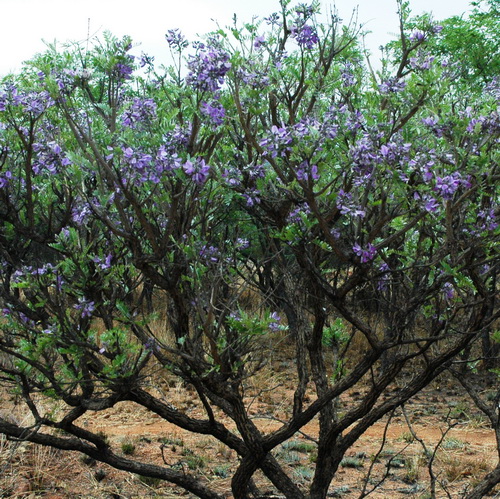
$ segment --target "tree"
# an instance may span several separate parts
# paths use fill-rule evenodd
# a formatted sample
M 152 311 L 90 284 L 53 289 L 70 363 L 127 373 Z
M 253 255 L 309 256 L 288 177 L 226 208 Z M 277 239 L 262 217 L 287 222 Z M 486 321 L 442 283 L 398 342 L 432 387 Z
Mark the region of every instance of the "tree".
M 103 411 L 123 401 L 133 402 L 185 430 L 212 436 L 239 455 L 240 462 L 231 480 L 234 498 L 259 497 L 254 477 L 258 469 L 286 498 L 325 498 L 344 454 L 369 427 L 401 406 L 457 361 L 468 367 L 478 339 L 499 317 L 494 276 L 498 267 L 498 139 L 500 127 L 494 96 L 466 102 L 450 90 L 449 71 L 425 52 L 426 44 L 440 29 L 428 21 L 408 32 L 403 20 L 396 67 L 388 65 L 375 77 L 363 68 L 355 30 L 334 16 L 326 26 L 317 23 L 315 6 L 281 4 L 282 11 L 256 23 L 218 30 L 190 48 L 178 30 L 169 31 L 166 39 L 177 61 L 186 60 L 186 72 L 178 65 L 159 75 L 145 55 L 143 76 L 136 75 L 130 40 L 107 36 L 88 53 L 76 46 L 61 54 L 52 49 L 34 59 L 21 75 L 5 78 L 0 96 L 2 173 L 0 192 L 3 318 L 0 339 L 2 386 L 17 392 L 34 419 L 30 426 L 0 416 L 0 431 L 7 436 L 82 453 L 120 469 L 170 481 L 203 498 L 222 497 L 194 473 L 123 457 L 103 436 L 78 424 L 88 411 Z M 251 415 L 248 381 L 272 361 L 278 330 L 295 346 L 297 367 L 289 413 L 276 430 L 265 433 Z M 315 418 L 319 420 L 315 474 L 305 489 L 294 482 L 273 452 Z M 193 387 L 205 417 L 195 417 L 155 395 L 146 382 L 160 371 Z M 141 304 L 139 290 L 152 286 L 166 313 L 169 335 L 160 335 L 150 326 L 152 316 Z M 338 397 L 360 383 L 366 387 L 361 401 L 340 414 Z M 62 407 L 57 414 L 46 415 L 41 408 L 50 399 Z M 361 336 L 365 349 L 361 356 L 353 355 L 353 339 Z M 488 490 L 499 480 L 487 477 L 481 487 Z M 307 401 L 306 388 L 314 388 L 315 400 Z

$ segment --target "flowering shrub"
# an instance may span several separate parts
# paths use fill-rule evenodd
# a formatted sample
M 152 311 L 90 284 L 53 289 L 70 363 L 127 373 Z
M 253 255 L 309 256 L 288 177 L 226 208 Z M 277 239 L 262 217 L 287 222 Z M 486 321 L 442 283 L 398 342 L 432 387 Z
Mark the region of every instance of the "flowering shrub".
M 335 16 L 330 25 L 319 25 L 314 7 L 282 2 L 282 11 L 260 22 L 210 34 L 204 41 L 188 42 L 177 29 L 165 36 L 177 66 L 159 74 L 147 54 L 137 61 L 130 55 L 131 41 L 106 35 L 82 60 L 78 49 L 61 54 L 54 51 L 34 58 L 21 74 L 4 78 L 0 91 L 0 237 L 2 318 L 0 333 L 0 383 L 20 394 L 35 419 L 36 431 L 8 421 L 0 414 L 0 433 L 82 453 L 116 467 L 173 483 L 203 498 L 222 498 L 197 472 L 144 463 L 120 456 L 107 440 L 79 424 L 81 416 L 129 400 L 187 431 L 210 435 L 240 456 L 230 487 L 236 499 L 249 497 L 257 470 L 288 498 L 326 498 L 343 456 L 369 426 L 410 399 L 459 358 L 463 382 L 478 339 L 491 357 L 491 328 L 499 316 L 496 278 L 499 262 L 498 147 L 500 131 L 498 92 L 491 89 L 474 99 L 453 91 L 448 66 L 425 48 L 442 30 L 426 18 L 412 26 L 402 13 L 402 35 L 377 75 L 365 69 L 354 26 L 346 26 Z M 273 369 L 272 358 L 282 341 L 296 344 L 294 395 L 278 429 L 264 433 L 253 420 L 247 380 L 263 369 Z M 316 417 L 318 421 L 316 472 L 307 485 L 295 484 L 272 451 Z M 161 370 L 194 387 L 202 417 L 185 412 L 149 391 L 147 378 Z M 335 401 L 342 393 L 361 382 L 368 384 L 361 403 L 339 414 Z M 150 327 L 152 293 L 162 298 L 168 326 L 168 338 Z M 34 392 L 59 401 L 57 417 L 42 416 Z M 357 356 L 353 336 L 362 336 L 367 351 Z M 316 393 L 312 402 L 305 396 L 308 386 Z M 495 484 L 485 477 L 481 491 Z M 405 387 L 394 393 L 395 382 Z

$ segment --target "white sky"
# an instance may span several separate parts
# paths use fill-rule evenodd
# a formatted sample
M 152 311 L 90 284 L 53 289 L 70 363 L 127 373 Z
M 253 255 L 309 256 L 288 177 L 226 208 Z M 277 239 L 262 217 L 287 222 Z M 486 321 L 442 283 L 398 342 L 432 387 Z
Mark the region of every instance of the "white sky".
M 265 16 L 280 9 L 278 0 L 104 0 L 0 0 L 0 76 L 19 69 L 23 61 L 44 50 L 43 40 L 63 42 L 67 40 L 86 40 L 89 26 L 91 36 L 109 29 L 115 36 L 131 35 L 135 43 L 140 41 L 141 45 L 136 51 L 138 55 L 142 51 L 155 57 L 155 62 L 168 62 L 168 48 L 163 37 L 168 29 L 179 27 L 188 39 L 194 40 L 196 33 L 202 34 L 214 28 L 216 19 L 222 27 L 230 23 L 235 12 L 242 21 L 250 21 L 253 15 Z M 396 0 L 335 0 L 339 16 L 347 22 L 354 8 L 359 5 L 359 19 L 372 33 L 366 41 L 376 57 L 377 47 L 391 39 L 391 34 L 397 33 Z M 441 19 L 469 11 L 469 0 L 411 0 L 412 13 L 433 12 L 435 19 Z M 328 0 L 320 0 L 324 11 L 334 3 Z

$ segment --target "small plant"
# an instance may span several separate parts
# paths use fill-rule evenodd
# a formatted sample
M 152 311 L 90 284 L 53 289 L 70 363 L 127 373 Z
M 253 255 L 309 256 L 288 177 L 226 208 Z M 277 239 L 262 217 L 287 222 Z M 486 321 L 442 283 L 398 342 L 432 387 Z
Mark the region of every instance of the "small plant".
M 213 470 L 213 474 L 217 477 L 222 478 L 226 478 L 229 476 L 230 466 L 227 464 L 223 465 L 216 466 Z
M 300 463 L 301 459 L 301 458 L 300 454 L 294 451 L 289 452 L 287 451 L 280 451 L 280 456 L 286 464 L 293 465 L 291 466 L 296 465 Z
M 442 447 L 447 450 L 454 450 L 463 449 L 466 447 L 466 443 L 462 441 L 459 439 L 453 437 L 449 437 L 444 440 L 442 444 Z
M 121 445 L 121 449 L 124 455 L 132 455 L 136 452 L 136 447 L 134 443 L 128 438 L 127 438 L 122 441 Z
M 314 475 L 314 471 L 312 468 L 304 466 L 300 466 L 296 468 L 295 468 L 293 473 L 296 478 L 299 482 L 304 482 L 308 481 L 312 479 Z
M 353 456 L 348 456 L 343 458 L 340 464 L 342 467 L 349 468 L 353 468 L 358 469 L 363 467 L 364 465 L 362 461 L 359 457 Z
M 459 420 L 469 419 L 469 407 L 465 402 L 461 401 L 457 402 L 453 402 L 449 404 L 453 407 L 451 411 L 450 416 L 455 419 L 461 419 Z
M 184 447 L 184 441 L 181 439 L 174 437 L 167 436 L 165 437 L 160 437 L 158 440 L 162 445 L 164 447 L 170 446 L 172 452 L 176 452 L 177 451 L 177 447 Z
M 192 450 L 188 448 L 184 448 L 183 453 L 184 458 L 183 460 L 189 469 L 194 470 L 200 469 L 205 467 L 208 460 L 206 456 L 198 455 L 200 454 L 195 454 Z
M 413 434 L 409 431 L 405 432 L 399 437 L 399 440 L 410 444 L 414 442 L 415 440 L 415 438 Z
M 149 487 L 154 488 L 158 487 L 162 481 L 160 478 L 154 477 L 145 476 L 141 475 L 137 475 L 138 478 L 140 482 Z
M 311 442 L 293 440 L 282 443 L 282 447 L 284 450 L 293 451 L 304 453 L 308 453 L 312 452 L 316 450 L 316 445 Z
M 403 479 L 406 483 L 410 483 L 412 484 L 416 482 L 419 477 L 420 472 L 420 468 L 422 464 L 422 456 L 413 456 L 412 458 L 405 461 L 405 473 Z
M 340 486 L 335 488 L 329 495 L 331 497 L 337 498 L 341 497 L 346 494 L 349 494 L 351 491 L 350 487 L 346 485 L 342 486 Z
M 197 470 L 205 467 L 207 462 L 207 458 L 205 456 L 197 455 L 189 455 L 191 456 L 186 456 L 185 461 L 187 465 L 190 470 Z

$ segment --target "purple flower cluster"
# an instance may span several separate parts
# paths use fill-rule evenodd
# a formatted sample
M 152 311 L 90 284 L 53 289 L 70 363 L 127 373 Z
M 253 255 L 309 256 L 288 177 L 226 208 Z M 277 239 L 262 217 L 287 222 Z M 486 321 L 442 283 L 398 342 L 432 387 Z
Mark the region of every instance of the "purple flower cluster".
M 304 216 L 306 219 L 310 215 L 311 211 L 309 207 L 306 203 L 302 203 L 302 204 L 298 206 L 289 213 L 286 220 L 290 223 L 298 224 L 302 224 Z
M 224 180 L 227 186 L 236 187 L 241 185 L 242 177 L 240 172 L 237 168 L 231 167 L 230 168 L 226 168 L 221 175 L 221 176 Z
M 486 85 L 485 90 L 485 92 L 490 95 L 500 103 L 500 76 L 496 76 Z
M 113 258 L 112 254 L 110 252 L 104 259 L 100 257 L 97 256 L 92 259 L 94 263 L 96 263 L 99 269 L 105 271 L 103 270 L 107 270 L 111 268 L 111 262 Z
M 170 172 L 178 169 L 182 167 L 182 161 L 180 157 L 175 153 L 166 145 L 161 145 L 158 150 L 155 159 L 155 165 L 156 175 L 153 180 L 157 183 L 156 178 L 159 182 L 159 176 L 165 172 Z
M 442 291 L 444 299 L 447 301 L 451 301 L 455 296 L 455 290 L 453 284 L 449 282 L 445 282 L 442 287 Z
M 380 291 L 386 291 L 390 282 L 390 273 L 389 275 L 390 268 L 388 264 L 384 262 L 379 266 L 379 270 L 381 273 L 381 275 L 377 283 L 377 290 Z
M 152 98 L 148 98 L 144 99 L 135 97 L 130 107 L 122 114 L 121 119 L 124 126 L 133 129 L 137 129 L 144 125 L 150 124 L 156 117 L 157 106 Z
M 82 318 L 86 318 L 91 317 L 95 309 L 95 302 L 93 301 L 88 300 L 82 297 L 78 298 L 78 302 L 73 308 L 80 311 L 81 315 Z
M 362 175 L 363 177 L 370 176 L 375 165 L 381 162 L 380 151 L 368 134 L 365 134 L 359 138 L 349 151 L 354 167 L 355 172 Z
M 455 172 L 451 174 L 441 177 L 436 175 L 434 191 L 438 193 L 443 199 L 447 200 L 451 200 L 458 189 L 462 186 L 466 187 L 466 188 L 470 187 L 470 181 L 467 179 L 463 179 L 459 172 Z
M 256 36 L 254 39 L 253 43 L 253 47 L 258 50 L 262 49 L 266 44 L 266 40 L 264 36 Z
M 197 54 L 189 56 L 188 65 L 189 72 L 186 79 L 188 85 L 197 90 L 215 93 L 220 89 L 224 82 L 224 78 L 226 74 L 231 68 L 230 57 L 228 53 L 220 47 L 218 40 L 214 38 L 209 45 L 199 44 Z
M 298 165 L 295 172 L 298 180 L 306 182 L 309 182 L 310 180 L 315 181 L 319 180 L 318 166 L 314 164 L 315 165 L 311 165 L 307 160 Z
M 414 199 L 421 202 L 423 209 L 429 213 L 435 213 L 439 209 L 440 205 L 438 201 L 433 197 L 426 194 L 421 195 L 420 193 L 416 192 L 414 194 Z
M 185 38 L 182 34 L 179 29 L 172 29 L 167 31 L 167 33 L 165 36 L 167 42 L 169 46 L 172 50 L 180 52 L 189 45 L 189 44 Z
M 140 150 L 133 150 L 131 147 L 127 146 L 122 148 L 123 158 L 123 162 L 126 167 L 131 178 L 140 183 L 144 182 L 148 180 L 152 180 L 151 175 L 153 171 L 152 166 L 152 158 L 151 154 L 145 153 Z
M 263 89 L 268 86 L 270 81 L 268 73 L 257 68 L 255 64 L 251 61 L 247 61 L 246 67 L 242 67 L 238 68 L 237 72 L 239 80 L 240 80 L 253 89 Z
M 355 75 L 354 72 L 355 67 L 353 63 L 351 62 L 346 62 L 342 68 L 341 69 L 341 74 L 340 74 L 342 82 L 345 88 L 346 87 L 351 87 L 355 85 L 357 80 Z
M 391 141 L 384 144 L 380 146 L 380 156 L 385 163 L 393 165 L 398 165 L 409 160 L 409 153 L 413 144 L 407 143 Z
M 175 128 L 165 134 L 163 138 L 164 142 L 163 149 L 172 156 L 182 151 L 186 151 L 189 143 L 190 130 L 187 126 L 183 127 L 176 125 Z
M 84 226 L 90 218 L 92 213 L 92 209 L 88 202 L 84 202 L 81 200 L 77 200 L 72 210 L 72 219 L 74 223 L 78 226 Z
M 281 318 L 277 312 L 274 312 L 270 314 L 270 321 L 268 326 L 271 331 L 279 331 L 281 328 Z
M 421 70 L 428 70 L 432 67 L 435 57 L 427 54 L 426 52 L 419 50 L 415 57 L 410 58 L 409 62 L 412 69 Z
M 244 238 L 237 238 L 235 242 L 235 248 L 239 250 L 243 250 L 249 248 L 250 246 L 248 239 Z
M 221 254 L 220 250 L 216 247 L 212 245 L 203 245 L 199 251 L 199 257 L 203 260 L 208 264 L 212 264 L 216 263 L 220 260 Z
M 253 189 L 246 189 L 246 191 L 242 194 L 244 199 L 245 199 L 247 208 L 248 207 L 252 207 L 258 204 L 260 204 L 261 200 L 260 195 L 260 191 L 256 189 L 252 188 Z
M 307 49 L 312 49 L 319 42 L 319 38 L 315 27 L 305 23 L 299 23 L 293 25 L 290 29 L 291 33 L 291 37 L 295 39 L 300 46 Z
M 365 212 L 362 207 L 354 201 L 352 193 L 346 192 L 342 189 L 340 189 L 337 195 L 336 205 L 337 207 L 343 215 L 349 215 L 361 218 L 365 217 Z
M 210 166 L 205 163 L 204 159 L 200 158 L 195 158 L 194 162 L 187 160 L 182 167 L 187 176 L 191 178 L 191 179 L 196 185 L 201 186 L 207 181 L 210 171 Z
M 268 25 L 273 26 L 281 26 L 282 24 L 282 22 L 279 14 L 275 12 L 275 13 L 270 14 L 268 17 L 264 18 L 264 19 Z
M 2 189 L 8 186 L 13 177 L 12 172 L 8 170 L 4 172 L 1 172 L 0 175 L 0 189 Z
M 485 116 L 480 116 L 471 119 L 466 130 L 470 133 L 474 133 L 479 132 L 482 134 L 495 135 L 500 134 L 500 107 L 499 109 L 492 111 L 489 115 Z
M 283 157 L 287 155 L 287 153 L 291 151 L 291 145 L 293 141 L 293 137 L 289 128 L 284 125 L 280 127 L 273 125 L 267 137 L 260 141 L 260 146 L 264 148 L 269 155 L 274 158 L 278 156 Z
M 72 163 L 63 152 L 61 147 L 54 140 L 46 143 L 36 143 L 32 146 L 36 154 L 36 158 L 33 164 L 33 170 L 35 174 L 40 174 L 44 171 L 47 171 L 51 174 L 56 174 L 60 171 L 62 167 L 66 167 Z
M 477 215 L 478 219 L 478 228 L 481 230 L 493 231 L 499 226 L 498 217 L 494 208 L 480 210 Z
M 396 78 L 390 78 L 379 84 L 379 90 L 383 95 L 402 92 L 406 87 L 406 83 L 404 80 Z
M 414 30 L 409 36 L 410 41 L 415 42 L 424 42 L 426 39 L 427 38 L 425 33 L 423 31 L 419 30 Z
M 53 106 L 55 102 L 47 91 L 44 90 L 39 92 L 34 91 L 30 92 L 19 91 L 17 87 L 13 84 L 7 84 L 0 92 L 0 111 L 5 111 L 8 106 L 21 107 L 25 113 L 29 113 L 35 118 L 40 116 L 49 108 Z
M 357 242 L 352 248 L 355 254 L 360 257 L 361 263 L 366 263 L 373 260 L 377 254 L 377 250 L 375 246 L 370 243 L 365 247 L 367 248 L 362 248 Z
M 128 60 L 126 63 L 122 62 L 117 63 L 114 67 L 112 73 L 117 78 L 122 80 L 126 80 L 131 79 L 134 69 L 133 64 L 134 56 L 128 54 Z
M 223 124 L 225 116 L 225 110 L 223 106 L 217 100 L 213 100 L 210 102 L 204 102 L 201 104 L 200 111 L 206 116 L 207 116 L 214 127 L 217 127 Z

